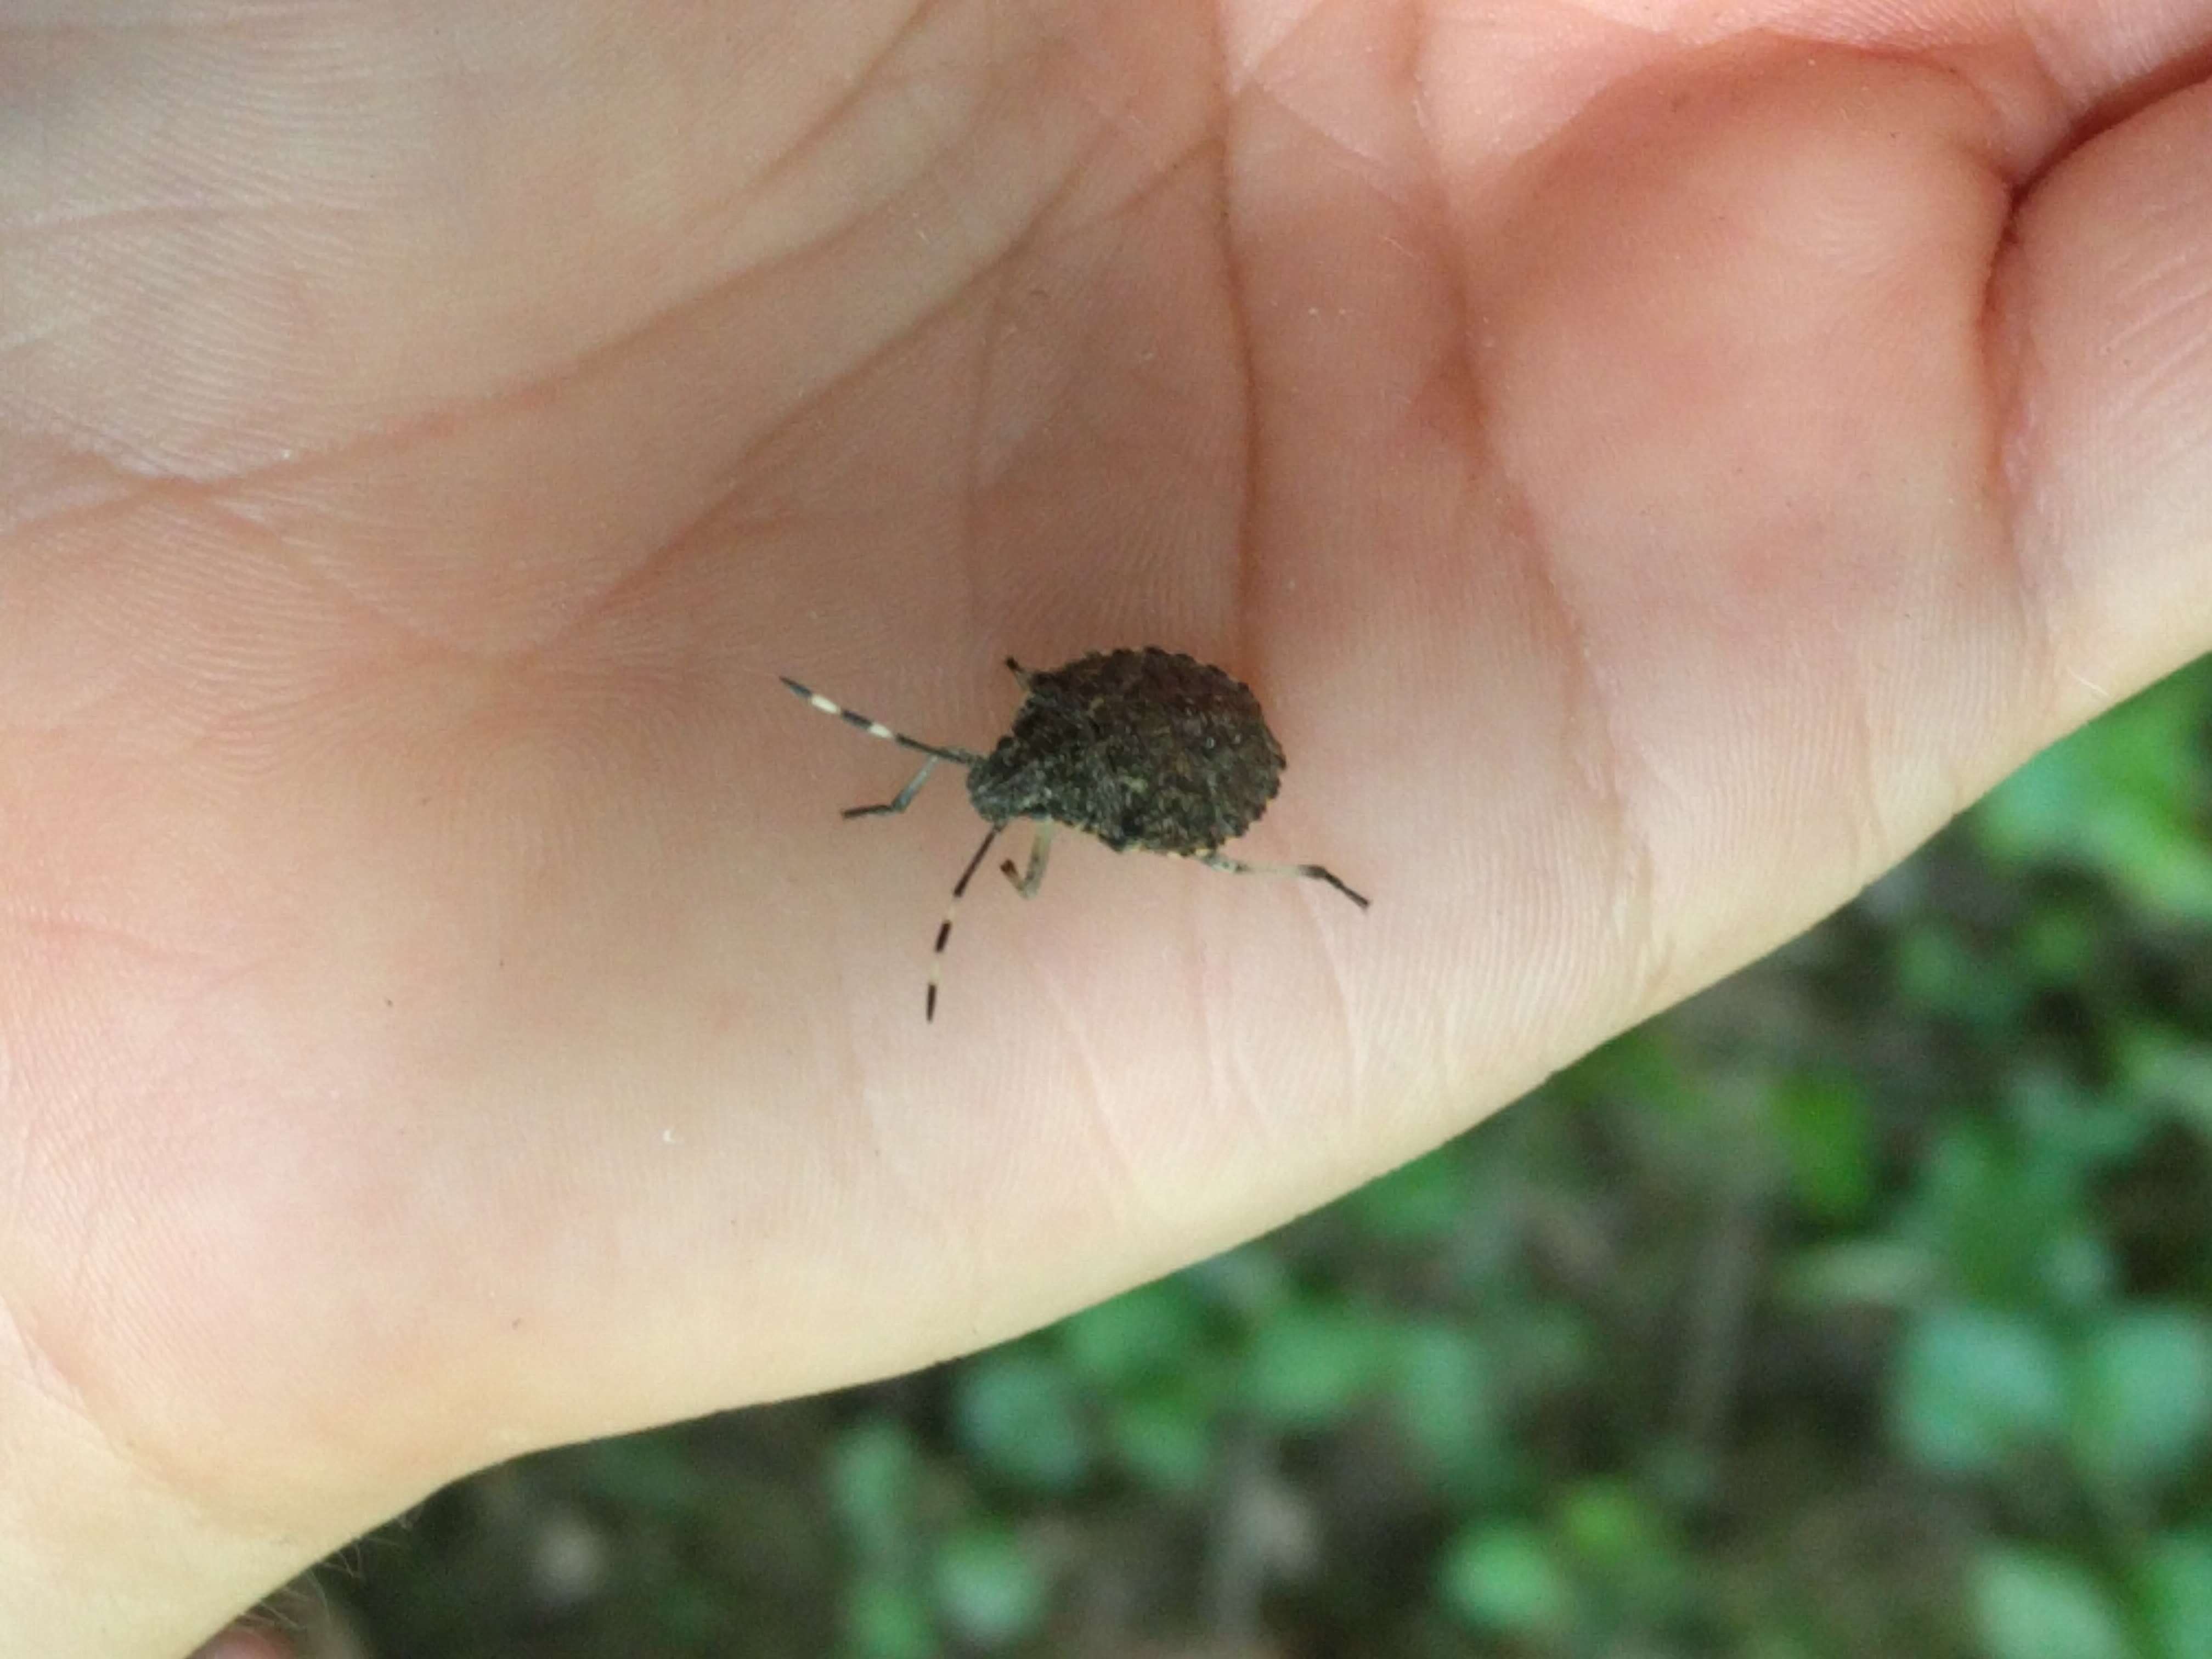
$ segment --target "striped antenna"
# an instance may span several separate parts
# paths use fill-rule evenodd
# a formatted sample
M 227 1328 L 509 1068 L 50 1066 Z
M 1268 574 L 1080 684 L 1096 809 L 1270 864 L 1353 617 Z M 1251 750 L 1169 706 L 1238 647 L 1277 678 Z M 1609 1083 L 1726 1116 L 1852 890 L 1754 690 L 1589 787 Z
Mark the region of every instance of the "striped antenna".
M 1004 826 L 993 823 L 975 854 L 971 858 L 954 886 L 945 916 L 936 936 L 926 1000 L 926 1021 L 933 1021 L 938 997 L 942 962 L 957 907 L 969 884 Z
M 870 735 L 933 757 L 963 765 L 977 764 L 983 757 L 977 752 L 961 748 L 928 744 L 896 731 L 872 718 L 847 708 L 788 677 L 779 676 L 781 684 L 797 696 L 821 712 L 830 714 Z

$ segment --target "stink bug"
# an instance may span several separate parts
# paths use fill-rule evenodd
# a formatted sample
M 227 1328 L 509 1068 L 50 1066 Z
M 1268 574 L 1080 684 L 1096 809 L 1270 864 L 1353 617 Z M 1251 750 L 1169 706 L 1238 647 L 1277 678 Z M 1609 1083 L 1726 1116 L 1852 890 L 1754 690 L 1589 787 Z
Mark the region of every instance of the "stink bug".
M 845 810 L 848 819 L 904 812 L 940 761 L 967 768 L 969 799 L 989 828 L 956 883 L 936 938 L 925 1005 L 926 1018 L 933 1020 L 941 963 L 957 904 L 998 836 L 1016 817 L 1037 822 L 1025 870 L 1003 860 L 1000 870 L 1024 898 L 1039 890 L 1054 830 L 1064 826 L 1090 834 L 1116 851 L 1133 849 L 1188 857 L 1228 873 L 1298 876 L 1322 881 L 1364 909 L 1370 902 L 1320 865 L 1256 865 L 1225 855 L 1219 848 L 1258 820 L 1277 792 L 1285 759 L 1251 690 L 1225 672 L 1184 655 L 1150 647 L 1091 653 L 1050 671 L 1031 671 L 1006 659 L 1026 695 L 1010 730 L 988 753 L 922 742 L 840 705 L 787 677 L 781 682 L 794 696 L 865 732 L 925 756 L 919 770 L 891 801 Z

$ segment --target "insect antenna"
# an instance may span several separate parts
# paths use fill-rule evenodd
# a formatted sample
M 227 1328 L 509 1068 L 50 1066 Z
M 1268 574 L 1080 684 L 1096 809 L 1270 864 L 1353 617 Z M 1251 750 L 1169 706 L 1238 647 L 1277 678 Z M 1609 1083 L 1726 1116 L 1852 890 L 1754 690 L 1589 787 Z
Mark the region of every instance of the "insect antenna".
M 777 677 L 787 690 L 817 710 L 837 718 L 867 734 L 938 759 L 965 766 L 979 763 L 983 757 L 973 750 L 953 746 L 932 744 L 896 731 L 872 718 L 846 708 L 787 676 Z
M 927 758 L 908 784 L 889 802 L 844 809 L 842 816 L 848 818 L 895 815 L 905 811 L 941 760 L 964 766 L 978 763 L 983 757 L 969 750 L 925 743 L 896 731 L 872 718 L 848 709 L 788 677 L 778 676 L 783 685 L 812 707 L 871 735 L 923 754 Z
M 948 906 L 935 939 L 932 965 L 926 997 L 926 1020 L 933 1021 L 938 996 L 941 966 L 957 906 L 970 882 L 1004 826 L 995 823 L 991 824 L 984 839 L 955 884 Z

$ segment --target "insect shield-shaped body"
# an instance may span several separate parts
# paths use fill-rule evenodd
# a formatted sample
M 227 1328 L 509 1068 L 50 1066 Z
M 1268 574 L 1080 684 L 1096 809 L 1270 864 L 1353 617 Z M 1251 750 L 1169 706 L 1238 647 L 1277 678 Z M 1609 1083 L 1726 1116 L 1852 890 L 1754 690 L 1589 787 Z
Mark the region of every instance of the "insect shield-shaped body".
M 1319 865 L 1253 865 L 1221 854 L 1221 846 L 1257 821 L 1277 791 L 1285 759 L 1250 690 L 1224 672 L 1181 654 L 1148 647 L 1088 654 L 1054 670 L 1035 672 L 1007 661 L 1027 694 L 1010 731 L 988 754 L 921 742 L 840 706 L 788 678 L 782 684 L 823 712 L 927 757 L 918 772 L 891 802 L 847 810 L 848 817 L 903 812 L 940 761 L 969 768 L 969 797 L 990 829 L 957 882 L 938 933 L 925 1013 L 933 1019 L 941 960 L 957 903 L 1001 830 L 1017 817 L 1038 823 L 1025 872 L 1004 860 L 1000 868 L 1024 896 L 1033 896 L 1042 882 L 1054 831 L 1062 825 L 1090 834 L 1117 851 L 1133 849 L 1190 857 L 1228 872 L 1294 875 L 1323 881 L 1364 908 L 1369 902 Z
M 1051 672 L 1019 674 L 1028 694 L 1009 732 L 969 775 L 969 794 L 979 814 L 994 824 L 1023 817 L 1081 830 L 1113 848 L 1193 856 L 1214 850 L 1257 821 L 1277 791 L 1285 759 L 1250 690 L 1222 671 L 1185 656 L 1153 648 L 1091 654 Z

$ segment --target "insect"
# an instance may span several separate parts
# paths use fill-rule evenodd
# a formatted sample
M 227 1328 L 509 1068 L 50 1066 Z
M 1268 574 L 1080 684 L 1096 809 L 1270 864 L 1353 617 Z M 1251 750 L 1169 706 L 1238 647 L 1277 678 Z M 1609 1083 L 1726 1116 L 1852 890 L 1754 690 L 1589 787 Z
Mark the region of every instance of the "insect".
M 1257 821 L 1277 792 L 1285 760 L 1252 691 L 1227 673 L 1183 654 L 1151 647 L 1090 653 L 1050 671 L 1033 671 L 1006 659 L 1026 695 L 1010 730 L 988 753 L 921 741 L 842 706 L 786 676 L 781 683 L 817 709 L 926 757 L 910 781 L 888 803 L 846 809 L 847 819 L 903 812 L 941 762 L 965 767 L 969 799 L 989 829 L 956 883 L 935 939 L 925 1007 L 926 1019 L 933 1019 L 942 961 L 959 902 L 1000 832 L 1017 817 L 1037 822 L 1025 870 L 1006 859 L 999 868 L 1024 898 L 1034 896 L 1042 884 L 1054 831 L 1063 826 L 1088 833 L 1116 851 L 1133 849 L 1190 857 L 1214 869 L 1238 874 L 1293 875 L 1322 881 L 1365 910 L 1370 901 L 1319 864 L 1253 864 L 1224 854 L 1219 848 Z

